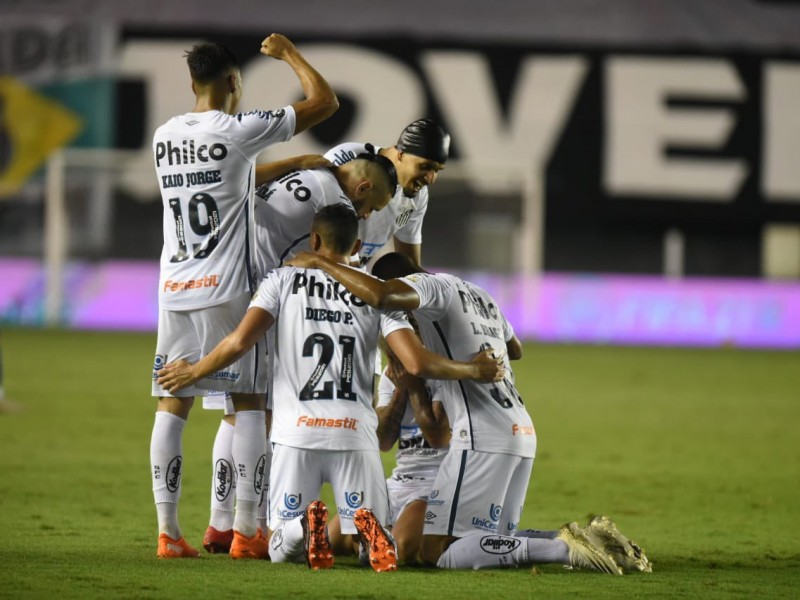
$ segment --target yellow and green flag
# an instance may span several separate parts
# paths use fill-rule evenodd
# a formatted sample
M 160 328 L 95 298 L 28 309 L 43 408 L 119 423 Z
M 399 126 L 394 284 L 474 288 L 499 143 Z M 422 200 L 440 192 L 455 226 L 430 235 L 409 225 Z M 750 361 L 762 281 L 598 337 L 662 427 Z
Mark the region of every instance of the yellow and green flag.
M 77 114 L 10 77 L 0 77 L 0 197 L 16 192 L 24 183 L 46 160 L 53 151 L 65 145 L 75 138 L 82 128 L 82 120 Z

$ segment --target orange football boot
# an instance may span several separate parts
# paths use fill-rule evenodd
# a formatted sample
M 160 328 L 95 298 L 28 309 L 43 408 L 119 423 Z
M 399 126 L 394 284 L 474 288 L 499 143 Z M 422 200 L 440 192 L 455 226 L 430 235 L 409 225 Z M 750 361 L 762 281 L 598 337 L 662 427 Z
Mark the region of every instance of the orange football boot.
M 182 536 L 179 540 L 174 540 L 165 533 L 160 533 L 158 540 L 157 558 L 161 559 L 184 558 L 195 558 L 199 557 L 199 552 L 190 546 Z
M 369 509 L 361 508 L 355 512 L 354 522 L 362 545 L 368 550 L 370 565 L 376 572 L 397 571 L 397 552 L 395 543 L 393 538 Z

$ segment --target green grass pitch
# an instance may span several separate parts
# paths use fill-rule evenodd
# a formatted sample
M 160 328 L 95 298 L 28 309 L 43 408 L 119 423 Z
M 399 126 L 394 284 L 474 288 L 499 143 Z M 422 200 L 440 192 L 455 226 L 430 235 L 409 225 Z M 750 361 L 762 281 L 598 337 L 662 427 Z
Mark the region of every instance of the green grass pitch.
M 800 353 L 672 349 L 526 345 L 524 359 L 515 365 L 519 386 L 537 429 L 539 448 L 521 527 L 551 528 L 598 513 L 607 514 L 644 547 L 654 564 L 653 574 L 614 577 L 551 566 L 504 571 L 454 572 L 406 569 L 381 575 L 357 567 L 352 559 L 340 559 L 332 571 L 312 573 L 303 565 L 280 565 L 205 555 L 201 560 L 159 561 L 155 558 L 156 525 L 149 478 L 149 441 L 155 403 L 148 395 L 155 336 L 6 329 L 2 334 L 6 394 L 24 407 L 19 414 L 0 415 L 0 532 L 0 597 L 19 598 L 318 598 L 399 599 L 571 597 L 596 598 L 787 598 L 800 596 L 800 435 Z M 198 547 L 208 519 L 211 446 L 220 414 L 195 408 L 186 429 L 181 520 L 187 539 Z

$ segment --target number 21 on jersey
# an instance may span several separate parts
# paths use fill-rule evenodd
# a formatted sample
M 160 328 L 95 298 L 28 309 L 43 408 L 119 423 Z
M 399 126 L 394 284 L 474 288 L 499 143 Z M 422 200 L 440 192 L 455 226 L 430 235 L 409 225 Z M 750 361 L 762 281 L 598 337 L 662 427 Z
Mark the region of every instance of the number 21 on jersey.
M 303 357 L 313 357 L 316 346 L 321 346 L 321 351 L 317 364 L 308 380 L 301 390 L 299 396 L 300 401 L 317 400 L 332 400 L 334 396 L 334 381 L 330 380 L 324 381 L 321 388 L 317 388 L 333 358 L 335 350 L 335 342 L 330 336 L 320 333 L 308 335 L 303 346 Z M 342 359 L 336 395 L 337 399 L 352 401 L 357 401 L 357 397 L 352 388 L 355 363 L 354 365 L 355 337 L 342 335 L 337 339 L 342 347 Z

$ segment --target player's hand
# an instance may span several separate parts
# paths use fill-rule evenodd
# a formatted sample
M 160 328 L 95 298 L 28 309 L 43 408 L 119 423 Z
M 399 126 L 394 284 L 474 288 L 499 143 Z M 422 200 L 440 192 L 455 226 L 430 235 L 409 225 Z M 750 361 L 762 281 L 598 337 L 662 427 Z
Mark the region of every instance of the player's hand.
M 162 369 L 157 372 L 157 383 L 172 394 L 185 387 L 195 382 L 192 373 L 193 365 L 184 360 L 179 360 L 167 364 Z
M 478 369 L 478 376 L 476 380 L 484 383 L 501 381 L 505 376 L 505 367 L 502 354 L 498 356 L 495 350 L 490 348 L 477 354 L 472 362 Z
M 300 155 L 296 157 L 295 156 L 296 164 L 295 168 L 299 170 L 311 170 L 326 167 L 330 167 L 334 166 L 333 163 L 323 156 L 318 154 L 308 154 L 306 155 Z
M 295 257 L 286 262 L 285 265 L 303 268 L 316 268 L 317 261 L 316 263 L 317 256 L 311 252 L 303 251 L 298 253 Z
M 281 60 L 285 60 L 288 55 L 296 51 L 294 44 L 287 38 L 280 34 L 274 33 L 262 41 L 261 49 L 260 50 L 262 54 Z

